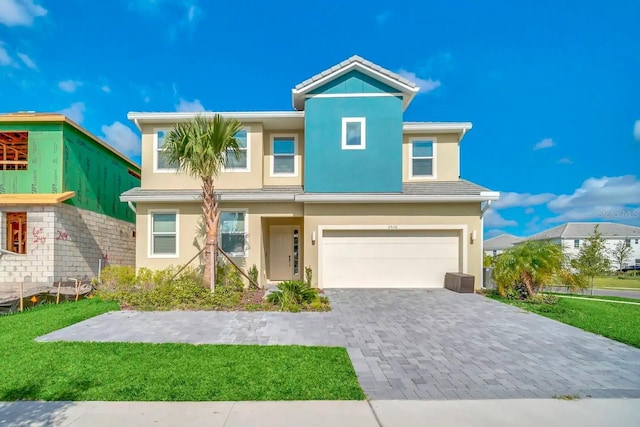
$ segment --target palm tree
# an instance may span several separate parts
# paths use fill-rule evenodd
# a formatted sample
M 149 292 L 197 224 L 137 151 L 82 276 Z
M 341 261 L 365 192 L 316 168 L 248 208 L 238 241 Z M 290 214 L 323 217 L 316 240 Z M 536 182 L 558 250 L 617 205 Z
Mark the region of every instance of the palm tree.
M 517 291 L 519 287 L 526 298 L 530 298 L 535 296 L 539 288 L 551 284 L 555 280 L 565 281 L 564 267 L 566 262 L 561 246 L 548 241 L 526 241 L 504 251 L 496 261 L 493 276 L 498 285 L 499 292 L 505 297 L 508 290 Z
M 205 280 L 211 280 L 211 287 L 213 292 L 215 280 L 215 267 L 217 259 L 219 216 L 218 204 L 214 187 L 214 180 L 218 175 L 225 164 L 229 155 L 234 155 L 239 159 L 239 141 L 234 137 L 242 129 L 242 125 L 238 120 L 225 118 L 217 113 L 213 118 L 200 115 L 189 121 L 176 124 L 165 138 L 164 153 L 169 163 L 175 166 L 178 172 L 183 172 L 201 180 L 202 184 L 202 205 L 207 241 L 205 248 L 205 265 L 204 274 Z

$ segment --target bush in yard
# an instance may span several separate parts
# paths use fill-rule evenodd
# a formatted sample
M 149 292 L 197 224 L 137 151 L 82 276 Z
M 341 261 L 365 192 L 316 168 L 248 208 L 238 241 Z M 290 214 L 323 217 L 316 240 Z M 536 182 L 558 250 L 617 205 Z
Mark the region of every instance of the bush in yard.
M 268 302 L 277 306 L 283 311 L 288 311 L 297 312 L 306 309 L 314 311 L 324 311 L 328 310 L 328 298 L 318 296 L 318 290 L 299 280 L 286 281 L 279 284 L 278 289 L 269 294 L 267 297 Z
M 497 257 L 493 274 L 494 279 L 498 285 L 498 290 L 502 296 L 514 299 L 533 299 L 542 287 L 555 283 L 579 283 L 580 279 L 574 276 L 565 269 L 566 260 L 560 245 L 547 241 L 527 241 L 510 248 Z

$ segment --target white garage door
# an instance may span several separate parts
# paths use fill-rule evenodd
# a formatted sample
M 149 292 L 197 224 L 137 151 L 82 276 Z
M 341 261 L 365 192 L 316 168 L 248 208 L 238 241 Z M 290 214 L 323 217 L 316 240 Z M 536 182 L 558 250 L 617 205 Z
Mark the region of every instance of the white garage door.
M 454 230 L 439 231 L 431 230 L 324 230 L 322 241 L 321 262 L 322 275 L 321 280 L 324 288 L 430 288 L 444 287 L 445 272 L 459 272 L 459 250 L 460 246 L 459 233 Z

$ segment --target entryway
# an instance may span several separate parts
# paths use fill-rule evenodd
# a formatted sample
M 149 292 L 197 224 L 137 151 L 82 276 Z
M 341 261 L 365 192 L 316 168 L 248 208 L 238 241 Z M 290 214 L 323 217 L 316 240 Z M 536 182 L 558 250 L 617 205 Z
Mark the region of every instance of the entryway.
M 289 280 L 298 280 L 303 278 L 302 255 L 302 224 L 295 224 L 289 219 L 288 223 L 284 223 L 279 219 L 272 219 L 265 223 L 263 229 L 265 232 L 265 259 L 267 267 L 267 277 L 269 282 L 279 282 Z

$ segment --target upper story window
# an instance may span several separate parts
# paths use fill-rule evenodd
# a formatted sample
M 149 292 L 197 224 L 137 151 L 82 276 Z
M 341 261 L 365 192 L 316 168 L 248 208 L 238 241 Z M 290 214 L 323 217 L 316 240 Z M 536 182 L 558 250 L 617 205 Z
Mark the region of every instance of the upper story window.
M 168 136 L 169 131 L 165 130 L 156 130 L 154 136 L 154 172 L 176 172 L 176 169 L 174 165 L 171 165 L 166 156 L 165 151 L 165 141 L 167 134 Z
M 160 211 L 158 212 L 151 212 L 150 218 L 151 222 L 150 227 L 150 256 L 155 257 L 174 257 L 178 255 L 178 246 L 177 248 L 178 238 L 177 211 Z
M 435 177 L 435 169 L 434 165 L 435 151 L 435 145 L 433 140 L 429 139 L 412 139 L 410 146 L 410 177 L 415 178 L 431 178 Z
M 246 249 L 245 245 L 247 232 L 246 228 L 247 224 L 246 219 L 246 212 L 242 211 L 222 211 L 220 217 L 220 248 L 230 256 L 243 257 L 246 255 Z
M 0 132 L 0 170 L 27 170 L 28 162 L 28 132 Z
M 580 241 L 581 240 L 578 239 L 574 240 L 574 242 L 573 247 L 575 248 L 579 248 L 580 242 Z
M 297 164 L 295 156 L 296 152 L 296 135 L 274 135 L 272 138 L 272 149 L 271 176 L 297 176 Z
M 246 172 L 250 171 L 249 162 L 250 157 L 249 152 L 249 144 L 247 130 L 241 130 L 234 136 L 238 141 L 238 155 L 231 149 L 228 150 L 226 154 L 226 163 L 224 169 L 225 171 L 242 172 Z
M 627 247 L 631 247 L 631 240 L 629 239 L 625 239 L 625 246 Z
M 366 118 L 362 117 L 346 117 L 342 119 L 342 149 L 366 149 Z

